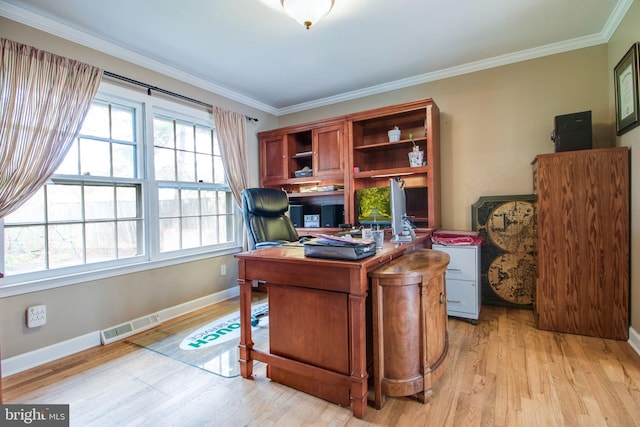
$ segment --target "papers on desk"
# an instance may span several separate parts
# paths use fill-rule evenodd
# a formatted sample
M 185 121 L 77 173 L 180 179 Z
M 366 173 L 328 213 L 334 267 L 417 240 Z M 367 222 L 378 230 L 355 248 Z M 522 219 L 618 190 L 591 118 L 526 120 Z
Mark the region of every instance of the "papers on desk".
M 318 237 L 315 241 L 315 243 L 320 244 L 334 246 L 344 246 L 348 247 L 353 246 L 358 246 L 369 245 L 374 242 L 372 239 L 355 239 L 349 234 L 340 237 L 331 235 L 322 234 L 318 234 Z
M 368 239 L 354 239 L 349 235 L 342 237 L 320 234 L 316 239 L 304 243 L 304 250 L 305 256 L 311 257 L 350 260 L 357 260 L 374 255 L 376 252 L 375 241 Z

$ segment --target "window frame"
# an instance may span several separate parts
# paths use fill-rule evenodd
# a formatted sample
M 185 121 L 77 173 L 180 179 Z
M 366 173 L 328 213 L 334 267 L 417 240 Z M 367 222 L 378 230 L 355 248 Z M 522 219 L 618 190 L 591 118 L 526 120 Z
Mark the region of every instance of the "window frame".
M 21 274 L 0 278 L 0 298 L 96 280 L 109 278 L 204 259 L 234 254 L 242 251 L 242 237 L 243 227 L 240 209 L 231 196 L 231 242 L 166 252 L 160 252 L 158 190 L 166 181 L 156 181 L 152 158 L 154 154 L 153 134 L 153 121 L 154 111 L 178 115 L 212 127 L 215 134 L 215 127 L 212 112 L 177 100 L 149 96 L 136 90 L 102 81 L 95 98 L 124 105 L 135 105 L 139 109 L 136 120 L 140 120 L 140 126 L 136 127 L 138 143 L 136 157 L 137 178 L 108 178 L 92 177 L 92 182 L 108 182 L 135 183 L 140 186 L 142 196 L 143 254 L 134 257 Z M 0 266 L 4 266 L 4 220 L 0 218 Z M 79 175 L 56 175 L 51 179 L 70 180 L 79 181 Z M 177 181 L 168 181 L 175 185 Z

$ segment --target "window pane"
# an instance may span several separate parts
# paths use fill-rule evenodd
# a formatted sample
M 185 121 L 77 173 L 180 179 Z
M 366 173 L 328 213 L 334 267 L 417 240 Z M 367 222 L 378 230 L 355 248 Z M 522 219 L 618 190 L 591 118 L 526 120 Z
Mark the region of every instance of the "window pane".
M 67 153 L 62 163 L 55 172 L 56 174 L 79 175 L 79 158 L 78 153 L 79 149 L 78 145 L 78 141 L 79 140 L 75 139 L 71 147 Z
M 90 223 L 86 224 L 86 263 L 106 261 L 111 260 L 116 258 L 115 237 L 115 222 L 102 222 L 98 223 Z
M 180 211 L 179 196 L 177 189 L 165 188 L 161 188 L 158 190 L 159 200 L 159 217 L 163 218 L 170 217 L 176 217 L 180 215 Z
M 214 139 L 213 144 L 214 150 L 213 154 L 217 156 L 221 156 L 220 146 L 219 145 L 218 141 L 217 136 L 214 131 Z
M 85 219 L 89 220 L 96 219 L 115 219 L 115 201 L 114 188 L 110 186 L 85 186 Z
M 44 188 L 41 188 L 29 199 L 15 211 L 11 214 L 5 217 L 5 224 L 9 225 L 12 224 L 42 222 L 44 221 L 45 214 L 44 197 Z
M 100 176 L 111 176 L 111 159 L 110 148 L 111 144 L 109 142 L 86 139 L 82 138 L 80 141 L 81 174 L 85 175 Z
M 136 178 L 135 169 L 136 163 L 135 146 L 131 145 L 113 143 L 112 145 L 113 157 L 113 176 L 121 178 Z
M 138 249 L 138 241 L 142 241 L 142 236 L 138 237 L 142 226 L 142 221 L 119 221 L 117 225 L 118 241 L 118 245 L 117 249 L 118 253 L 117 257 L 121 259 L 123 258 L 132 257 L 143 254 L 143 251 Z
M 47 199 L 48 221 L 58 221 L 81 220 L 82 214 L 81 187 L 76 185 L 46 185 Z
M 221 214 L 227 212 L 231 212 L 231 194 L 226 192 L 218 191 L 217 194 L 217 206 L 218 204 L 217 212 Z
M 155 178 L 158 180 L 170 180 L 172 181 L 176 179 L 175 164 L 175 159 L 174 155 L 175 151 L 168 149 L 159 148 L 155 148 L 154 151 L 155 173 Z
M 200 153 L 207 154 L 212 154 L 212 129 L 200 126 L 196 126 L 196 151 Z
M 214 157 L 214 182 L 216 183 L 223 184 L 227 183 L 225 178 L 223 162 L 221 157 Z
M 5 228 L 5 273 L 9 275 L 43 270 L 46 269 L 45 235 L 44 226 L 27 226 L 25 227 L 9 227 Z
M 135 218 L 139 216 L 138 213 L 137 188 L 133 187 L 117 187 L 116 190 L 117 218 L 121 219 L 124 218 Z
M 175 147 L 174 143 L 173 122 L 174 121 L 155 117 L 153 121 L 154 134 L 154 138 L 153 143 L 155 146 L 171 148 Z
M 197 218 L 183 218 L 182 223 L 182 248 L 191 248 L 200 246 L 200 218 L 196 217 Z
M 109 117 L 109 105 L 105 103 L 94 101 L 83 123 L 80 133 L 84 135 L 90 135 L 103 138 L 110 138 L 109 129 L 110 122 Z
M 50 268 L 57 268 L 82 264 L 83 262 L 83 247 L 82 224 L 65 224 L 63 225 L 49 225 L 48 230 L 49 262 Z
M 218 231 L 220 242 L 226 242 L 231 241 L 231 235 L 229 225 L 229 219 L 226 215 L 222 215 L 218 217 Z
M 210 155 L 196 154 L 197 166 L 197 178 L 198 182 L 213 183 L 213 169 L 212 158 Z
M 182 210 L 182 216 L 198 216 L 200 213 L 199 204 L 200 206 L 199 197 L 199 191 L 195 190 L 182 190 L 181 194 Z
M 133 142 L 134 140 L 134 116 L 135 110 L 132 108 L 112 105 L 111 117 L 112 119 L 112 138 L 117 140 Z
M 160 219 L 159 223 L 160 227 L 160 248 L 161 252 L 176 250 L 180 249 L 180 219 Z
M 195 143 L 194 138 L 195 138 L 193 125 L 176 122 L 176 149 L 181 150 L 191 151 L 191 152 L 195 151 Z
M 219 243 L 218 236 L 218 216 L 206 216 L 202 218 L 202 245 L 211 245 Z
M 218 212 L 216 208 L 217 196 L 217 192 L 213 191 L 201 191 L 201 211 L 202 215 L 208 215 L 215 214 Z
M 191 182 L 195 182 L 195 155 L 193 152 L 177 151 L 177 157 L 178 173 L 177 180 L 180 181 Z

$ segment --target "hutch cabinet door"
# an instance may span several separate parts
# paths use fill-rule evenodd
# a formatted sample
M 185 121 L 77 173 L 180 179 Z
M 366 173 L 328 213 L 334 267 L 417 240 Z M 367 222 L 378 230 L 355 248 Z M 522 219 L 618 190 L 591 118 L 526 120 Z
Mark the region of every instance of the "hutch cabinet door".
M 278 135 L 274 136 L 265 136 L 260 142 L 260 158 L 263 162 L 260 166 L 261 176 L 261 182 L 265 181 L 281 179 L 286 179 L 288 173 L 286 169 L 287 163 L 287 152 L 285 142 L 287 141 L 283 135 Z
M 331 175 L 342 174 L 344 170 L 343 129 L 343 123 L 339 124 L 313 129 L 313 149 L 314 153 L 313 162 L 313 170 L 315 176 Z

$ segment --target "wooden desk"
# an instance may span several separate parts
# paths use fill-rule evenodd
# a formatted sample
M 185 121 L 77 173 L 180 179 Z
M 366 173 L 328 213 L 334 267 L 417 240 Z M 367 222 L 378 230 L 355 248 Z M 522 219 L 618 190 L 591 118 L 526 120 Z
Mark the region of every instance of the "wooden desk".
M 374 256 L 358 261 L 346 261 L 310 258 L 305 258 L 302 247 L 275 247 L 245 252 L 237 255 L 239 271 L 241 326 L 241 337 L 239 346 L 241 375 L 245 378 L 253 378 L 253 360 L 267 363 L 267 376 L 271 379 L 346 407 L 351 405 L 355 417 L 363 418 L 367 407 L 368 382 L 367 365 L 367 324 L 366 303 L 368 288 L 368 272 L 404 254 L 426 245 L 427 234 L 423 234 L 411 243 L 396 245 L 388 241 Z M 253 280 L 265 283 L 269 297 L 269 349 L 256 349 L 252 340 L 251 325 L 251 301 Z

